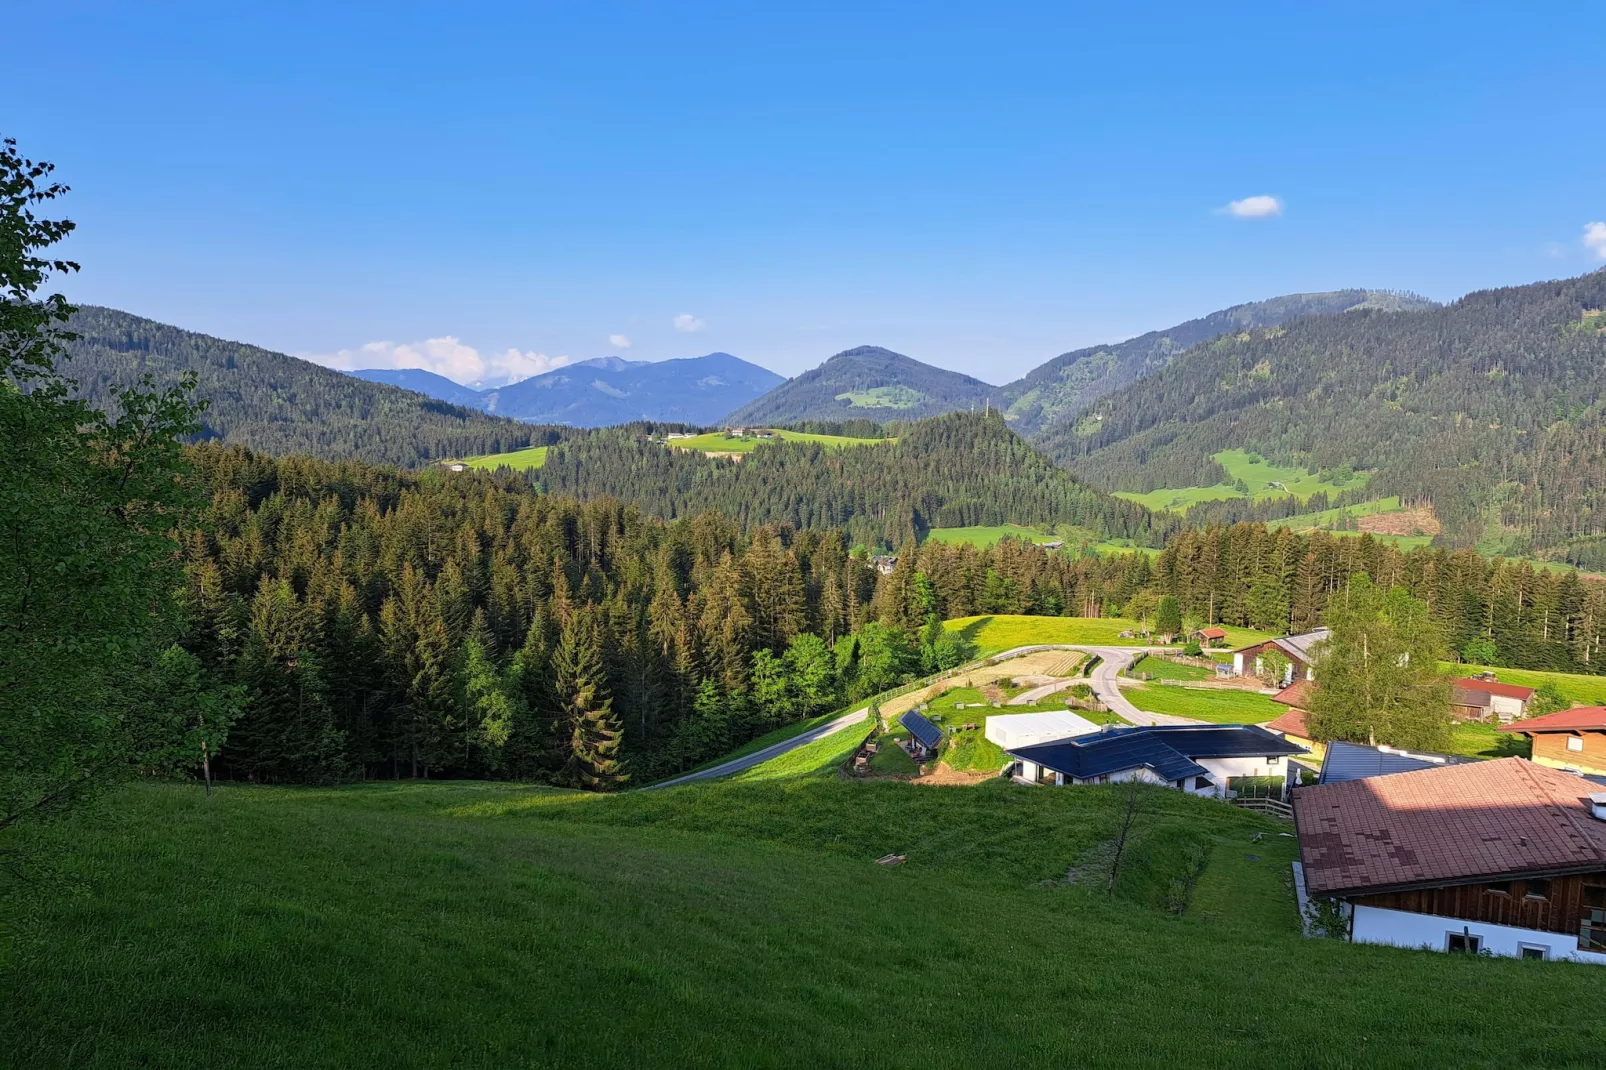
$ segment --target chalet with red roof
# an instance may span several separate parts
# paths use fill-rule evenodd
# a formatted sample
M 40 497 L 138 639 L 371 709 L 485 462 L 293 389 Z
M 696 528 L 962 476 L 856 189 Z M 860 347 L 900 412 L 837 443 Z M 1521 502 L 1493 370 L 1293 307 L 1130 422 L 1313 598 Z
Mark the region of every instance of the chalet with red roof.
M 1504 724 L 1526 715 L 1527 707 L 1535 692 L 1535 688 L 1499 683 L 1491 672 L 1477 676 L 1452 679 L 1452 705 L 1457 715 L 1466 720 L 1486 720 L 1495 717 Z
M 1288 706 L 1288 712 L 1265 724 L 1267 729 L 1310 749 L 1314 742 L 1308 727 L 1307 718 L 1308 701 L 1314 686 L 1311 680 L 1300 679 L 1271 697 L 1272 701 Z
M 1208 647 L 1224 645 L 1228 636 L 1223 628 L 1212 626 L 1199 629 L 1193 632 L 1190 637 L 1199 642 L 1201 646 Z
M 1438 767 L 1294 789 L 1294 804 L 1301 859 L 1296 885 L 1304 895 L 1337 901 L 1353 942 L 1542 959 L 1565 959 L 1606 965 L 1606 789 L 1587 779 L 1517 758 Z
M 1532 743 L 1532 760 L 1537 764 L 1587 775 L 1606 775 L 1606 707 L 1590 706 L 1574 708 L 1502 726 L 1496 731 L 1524 734 Z

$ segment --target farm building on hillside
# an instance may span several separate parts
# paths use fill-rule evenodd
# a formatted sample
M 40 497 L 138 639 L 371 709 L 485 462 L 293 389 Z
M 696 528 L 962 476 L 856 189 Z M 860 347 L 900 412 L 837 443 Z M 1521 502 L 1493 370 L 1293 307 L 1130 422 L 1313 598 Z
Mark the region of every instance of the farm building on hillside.
M 1336 783 L 1478 761 L 1473 758 L 1425 752 L 1418 752 L 1385 746 L 1375 746 L 1339 741 L 1327 743 L 1318 783 Z
M 1219 627 L 1212 626 L 1199 629 L 1192 632 L 1190 637 L 1196 640 L 1204 647 L 1210 647 L 1223 645 L 1227 637 L 1225 630 Z
M 1461 764 L 1295 789 L 1294 804 L 1303 888 L 1309 895 L 1337 901 L 1351 941 L 1403 947 L 1606 964 L 1606 793 L 1587 780 L 1517 758 Z
M 910 732 L 911 739 L 910 754 L 917 761 L 924 761 L 936 755 L 940 749 L 943 733 L 939 727 L 924 715 L 916 711 L 911 711 L 901 715 L 899 723 Z
M 1541 765 L 1583 774 L 1606 774 L 1606 707 L 1592 706 L 1575 708 L 1502 726 L 1496 731 L 1524 734 L 1532 742 L 1532 760 Z
M 1067 710 L 1056 710 L 1030 713 L 992 716 L 987 718 L 984 732 L 985 738 L 994 743 L 1007 752 L 1012 749 L 1092 734 L 1100 731 L 1098 725 Z
M 1007 750 L 1008 755 L 1021 763 L 1017 780 L 1031 784 L 1084 785 L 1142 780 L 1199 795 L 1225 797 L 1229 779 L 1237 777 L 1285 777 L 1285 757 L 1305 752 L 1302 748 L 1258 726 L 1227 725 L 1107 727 L 1097 733 Z
M 1274 653 L 1280 655 L 1289 662 L 1279 681 L 1284 688 L 1299 679 L 1314 680 L 1312 665 L 1314 657 L 1312 649 L 1316 644 L 1326 639 L 1330 633 L 1327 628 L 1318 628 L 1310 632 L 1264 641 L 1233 652 L 1233 671 L 1236 676 L 1263 675 L 1267 657 Z
M 1498 683 L 1490 673 L 1452 680 L 1452 704 L 1456 715 L 1468 720 L 1484 720 L 1494 716 L 1505 724 L 1526 715 L 1528 703 L 1536 692 L 1534 688 Z

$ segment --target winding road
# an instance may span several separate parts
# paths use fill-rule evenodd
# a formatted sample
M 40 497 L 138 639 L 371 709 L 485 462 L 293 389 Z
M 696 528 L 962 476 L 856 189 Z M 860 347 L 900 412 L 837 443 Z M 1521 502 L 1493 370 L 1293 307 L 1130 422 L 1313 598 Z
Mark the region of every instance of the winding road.
M 1108 709 L 1134 725 L 1195 725 L 1204 723 L 1193 719 L 1138 710 L 1121 692 L 1116 678 L 1140 654 L 1147 652 L 1147 647 L 1094 646 L 1078 644 L 1038 644 L 1013 649 L 989 656 L 984 664 L 995 664 L 1026 653 L 1051 649 L 1083 651 L 1102 659 L 1086 681 Z M 642 787 L 637 790 L 655 790 L 701 780 L 717 779 L 737 773 L 865 721 L 868 715 L 868 706 L 848 713 L 793 737 L 719 764 Z M 1044 697 L 1082 680 L 1069 679 L 1037 688 L 1018 696 L 1017 703 L 1031 696 Z M 954 673 L 975 669 L 974 663 Z

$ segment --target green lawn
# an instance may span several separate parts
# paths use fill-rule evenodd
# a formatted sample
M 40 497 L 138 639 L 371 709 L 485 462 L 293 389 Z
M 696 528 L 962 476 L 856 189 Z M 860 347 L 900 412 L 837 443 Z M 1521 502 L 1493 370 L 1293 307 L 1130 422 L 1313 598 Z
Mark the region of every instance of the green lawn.
M 1497 733 L 1495 724 L 1480 722 L 1458 722 L 1452 726 L 1447 752 L 1451 754 L 1488 759 L 1514 756 L 1531 757 L 1531 745 L 1526 737 L 1513 733 Z
M 1212 669 L 1175 662 L 1163 657 L 1153 656 L 1144 656 L 1134 663 L 1127 675 L 1147 674 L 1158 680 L 1187 681 L 1199 681 L 1213 679 L 1215 674 Z
M 897 745 L 894 736 L 883 736 L 883 743 L 871 758 L 869 764 L 871 771 L 879 775 L 894 775 L 913 776 L 919 772 L 919 766 L 901 746 Z
M 1262 723 L 1287 713 L 1287 707 L 1255 692 L 1224 689 L 1207 689 L 1158 684 L 1123 687 L 1121 692 L 1139 709 L 1155 713 L 1181 716 L 1214 723 Z
M 1141 645 L 1138 640 L 1120 638 L 1120 631 L 1137 628 L 1137 622 L 1124 618 L 1059 617 L 999 614 L 957 618 L 944 622 L 945 629 L 963 632 L 978 648 L 983 656 L 1016 647 L 1041 644 Z M 1240 647 L 1274 636 L 1249 629 L 1225 627 L 1230 647 Z
M 1332 495 L 1364 485 L 1368 477 L 1367 473 L 1356 473 L 1343 483 L 1337 483 L 1302 468 L 1273 465 L 1258 455 L 1241 449 L 1232 449 L 1215 453 L 1212 458 L 1227 471 L 1227 480 L 1216 486 L 1158 489 L 1144 493 L 1117 492 L 1117 496 L 1139 503 L 1152 510 L 1181 512 L 1203 502 L 1241 498 L 1246 495 L 1236 487 L 1242 480 L 1252 501 L 1292 495 L 1302 502 L 1320 491 Z
M 1114 898 L 1105 899 L 1094 849 L 1114 831 L 1122 788 L 929 787 L 802 776 L 603 797 L 497 784 L 412 783 L 301 790 L 224 785 L 209 804 L 196 787 L 142 784 L 35 837 L 53 863 L 0 888 L 6 942 L 0 964 L 5 1064 L 21 1067 L 651 1066 L 958 1067 L 1003 1065 L 1321 1067 L 1594 1066 L 1606 1044 L 1606 1016 L 1579 1011 L 1606 1000 L 1606 971 L 1586 966 L 1441 955 L 1300 939 L 1287 885 L 1287 826 L 1214 802 L 1149 788 Z M 1201 851 L 1209 862 L 1182 917 L 1165 910 L 1166 888 Z M 889 852 L 908 857 L 898 868 L 872 864 Z
M 1019 525 L 1004 525 L 1000 526 L 978 526 L 955 528 L 937 528 L 929 530 L 927 538 L 935 541 L 952 544 L 965 544 L 982 548 L 989 547 L 1005 537 L 1024 538 L 1036 543 L 1054 541 L 1059 537 L 1035 528 Z
M 724 432 L 712 432 L 688 438 L 673 440 L 665 443 L 673 448 L 714 453 L 745 453 L 778 440 L 793 442 L 815 443 L 832 448 L 883 444 L 896 440 L 892 439 L 869 439 L 799 432 L 779 429 L 773 432 L 775 439 L 762 439 L 755 436 L 733 437 Z
M 541 468 L 545 463 L 549 447 L 539 446 L 511 452 L 467 458 L 460 462 L 471 468 L 489 470 L 506 467 L 518 470 L 532 470 Z

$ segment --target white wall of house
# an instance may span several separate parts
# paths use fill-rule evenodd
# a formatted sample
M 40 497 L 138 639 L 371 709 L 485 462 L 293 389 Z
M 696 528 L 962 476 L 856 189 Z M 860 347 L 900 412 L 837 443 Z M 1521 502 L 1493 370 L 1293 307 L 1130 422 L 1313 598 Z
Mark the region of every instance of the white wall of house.
M 1491 695 L 1491 705 L 1493 713 L 1503 722 L 1509 722 L 1524 715 L 1526 705 L 1522 700 L 1512 697 L 1497 695 Z
M 1606 965 L 1606 954 L 1581 950 L 1574 935 L 1506 926 L 1433 915 L 1356 904 L 1353 912 L 1352 941 L 1446 952 L 1448 934 L 1467 932 L 1482 939 L 1482 949 L 1499 956 L 1520 957 L 1524 945 L 1547 948 L 1547 958 Z
M 1229 777 L 1278 777 L 1287 775 L 1286 757 L 1251 756 L 1238 758 L 1196 758 L 1196 763 L 1206 769 L 1215 785 L 1215 789 L 1207 794 L 1224 795 Z

